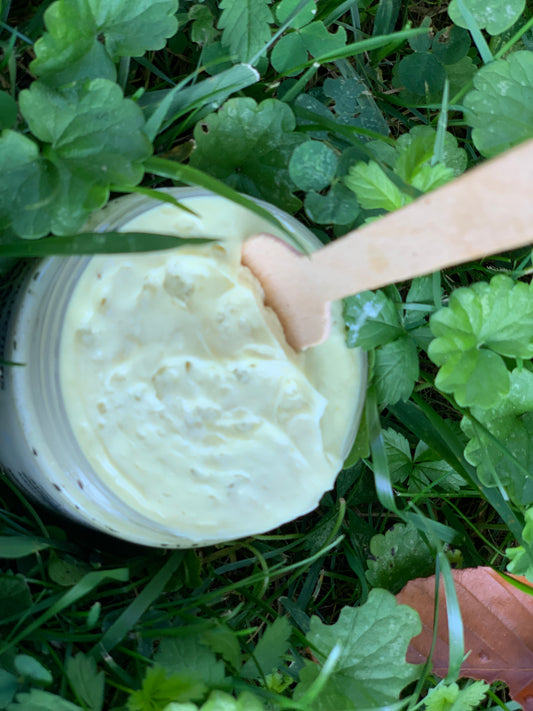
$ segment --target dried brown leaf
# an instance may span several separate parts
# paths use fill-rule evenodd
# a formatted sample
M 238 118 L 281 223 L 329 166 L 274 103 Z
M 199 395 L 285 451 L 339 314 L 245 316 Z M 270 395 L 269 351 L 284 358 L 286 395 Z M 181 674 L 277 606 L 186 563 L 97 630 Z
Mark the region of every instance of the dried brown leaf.
M 461 676 L 490 682 L 500 680 L 508 685 L 512 698 L 523 706 L 525 711 L 533 711 L 533 596 L 516 588 L 491 568 L 480 567 L 453 571 L 453 575 L 464 624 L 465 652 L 471 651 L 461 668 Z M 412 640 L 407 653 L 407 661 L 414 663 L 425 662 L 431 647 L 433 631 L 435 576 L 410 581 L 396 597 L 400 604 L 407 604 L 418 611 L 423 625 L 423 632 Z M 445 677 L 448 670 L 448 634 L 444 590 L 441 580 L 439 599 L 439 614 L 436 645 L 433 657 L 433 671 L 437 676 Z M 514 576 L 518 580 L 533 588 L 524 577 Z

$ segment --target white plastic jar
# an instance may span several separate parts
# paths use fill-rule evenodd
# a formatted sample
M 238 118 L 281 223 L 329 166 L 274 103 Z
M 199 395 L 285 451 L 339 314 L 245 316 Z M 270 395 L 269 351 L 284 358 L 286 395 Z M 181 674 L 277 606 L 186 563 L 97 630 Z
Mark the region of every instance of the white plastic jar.
M 181 405 L 184 382 L 176 363 L 182 363 L 183 338 L 166 332 L 191 322 L 191 307 L 176 293 L 151 302 L 153 311 L 144 316 L 129 304 L 136 277 L 150 300 L 171 270 L 189 262 L 201 279 L 205 249 L 218 260 L 216 249 L 223 253 L 221 269 L 230 269 L 240 241 L 253 234 L 265 231 L 289 238 L 254 213 L 198 188 L 177 188 L 167 191 L 197 215 L 159 201 L 132 195 L 114 201 L 91 219 L 87 229 L 159 232 L 189 236 L 217 236 L 221 243 L 146 254 L 85 257 L 54 257 L 19 264 L 0 292 L 0 402 L 0 463 L 13 480 L 33 498 L 77 521 L 126 540 L 150 546 L 193 547 L 264 532 L 311 510 L 332 485 L 355 436 L 363 406 L 366 381 L 366 362 L 363 352 L 345 347 L 341 307 L 336 304 L 333 332 L 327 343 L 300 354 L 293 354 L 272 323 L 272 314 L 266 314 L 268 338 L 274 333 L 273 345 L 243 346 L 252 378 L 248 387 L 238 386 L 241 352 L 231 352 L 233 337 L 228 341 L 229 354 L 216 355 L 215 377 L 206 353 L 219 353 L 216 348 L 202 346 L 206 336 L 187 336 L 202 343 L 185 362 L 201 374 L 192 384 L 194 403 L 186 412 Z M 295 247 L 307 252 L 320 246 L 318 239 L 292 217 L 273 206 L 260 202 L 282 223 Z M 288 400 L 277 428 L 261 419 L 281 376 Z M 199 441 L 180 465 L 174 435 L 184 438 L 183 428 Z M 184 320 L 173 326 L 156 311 L 167 303 L 178 304 Z M 138 328 L 145 328 L 161 362 L 152 363 L 143 350 L 146 346 Z M 146 382 L 125 380 L 140 364 L 148 360 Z M 318 437 L 310 440 L 312 407 L 319 414 Z M 119 310 L 108 310 L 102 289 L 121 302 Z M 223 380 L 229 367 L 236 387 L 220 386 L 209 377 Z M 249 276 L 240 274 L 230 289 L 248 288 Z M 306 455 L 306 435 L 308 448 L 317 450 L 298 474 L 299 463 Z M 246 407 L 227 403 L 226 390 L 231 398 L 246 397 Z M 272 388 L 255 376 L 262 371 L 272 374 Z M 242 412 L 254 411 L 232 420 L 228 437 L 228 412 Z M 113 340 L 122 360 L 104 353 Z M 288 432 L 296 432 L 295 446 L 282 444 Z M 206 473 L 204 462 L 229 461 Z M 315 473 L 324 449 L 325 473 Z M 141 452 L 133 439 L 145 439 L 146 430 L 150 433 Z M 118 379 L 127 382 L 109 391 L 109 383 Z M 216 323 L 226 318 L 229 307 L 224 305 Z M 181 418 L 170 424 L 173 409 L 179 409 Z M 139 464 L 153 452 L 154 464 Z M 304 396 L 292 391 L 301 380 Z M 154 413 L 141 408 L 155 401 Z M 217 291 L 206 316 L 217 305 Z M 172 272 L 171 277 L 182 285 L 182 277 Z M 158 329 L 165 344 L 158 347 Z M 205 402 L 211 388 L 214 402 Z M 303 410 L 294 409 L 303 396 Z M 95 405 L 99 413 L 85 415 Z M 190 464 L 184 477 L 184 460 Z M 215 443 L 207 453 L 209 440 Z

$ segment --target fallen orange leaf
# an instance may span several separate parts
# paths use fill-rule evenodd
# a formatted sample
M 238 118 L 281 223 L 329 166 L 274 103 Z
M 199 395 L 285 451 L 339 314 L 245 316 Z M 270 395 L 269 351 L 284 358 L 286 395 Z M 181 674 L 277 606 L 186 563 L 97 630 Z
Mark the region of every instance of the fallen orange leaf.
M 461 668 L 461 676 L 489 682 L 499 680 L 507 683 L 512 698 L 523 706 L 525 711 L 533 711 L 533 596 L 519 590 L 490 568 L 481 567 L 454 571 L 453 575 L 464 625 L 465 652 L 471 651 Z M 412 640 L 407 653 L 407 661 L 414 663 L 425 662 L 430 651 L 433 631 L 435 576 L 410 581 L 396 597 L 400 604 L 407 604 L 418 611 L 423 625 L 423 632 Z M 445 677 L 448 670 L 448 633 L 443 585 L 441 580 L 439 599 L 439 616 L 437 630 L 437 641 L 432 660 L 434 673 L 440 677 Z M 518 580 L 533 588 L 524 577 L 514 576 Z

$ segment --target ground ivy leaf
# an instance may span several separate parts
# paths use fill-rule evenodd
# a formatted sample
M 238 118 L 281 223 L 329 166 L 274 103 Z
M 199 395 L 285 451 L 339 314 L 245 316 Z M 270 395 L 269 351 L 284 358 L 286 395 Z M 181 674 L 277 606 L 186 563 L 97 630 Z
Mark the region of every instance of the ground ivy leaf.
M 52 228 L 60 234 L 79 228 L 88 213 L 105 202 L 110 184 L 136 185 L 144 174 L 142 162 L 151 154 L 152 147 L 144 131 L 144 118 L 140 109 L 133 101 L 124 98 L 119 85 L 105 79 L 96 79 L 59 90 L 54 89 L 38 81 L 33 83 L 30 89 L 22 91 L 20 95 L 21 110 L 34 135 L 46 144 L 43 151 L 58 172 L 61 188 L 53 211 Z
M 399 592 L 409 580 L 419 577 L 425 577 L 432 574 L 435 566 L 433 554 L 412 522 L 404 525 L 400 523 L 392 526 L 386 533 L 373 536 L 370 542 L 370 553 L 372 557 L 368 559 L 366 577 L 372 586 L 386 589 L 395 594 Z
M 225 679 L 225 669 L 223 661 L 218 661 L 213 651 L 203 644 L 199 635 L 186 635 L 162 640 L 158 651 L 154 657 L 154 661 L 170 675 L 189 674 L 193 675 L 203 682 L 212 685 L 220 684 Z
M 287 617 L 281 616 L 274 620 L 274 622 L 268 626 L 254 649 L 253 657 L 248 660 L 243 667 L 240 673 L 241 677 L 247 679 L 254 679 L 270 673 L 279 667 L 282 661 L 283 656 L 287 651 L 290 637 L 292 629 Z
M 107 51 L 111 57 L 128 56 L 141 56 L 145 51 L 163 49 L 166 39 L 176 33 L 177 25 L 175 15 L 177 8 L 177 0 L 136 0 L 135 4 L 127 0 L 116 0 L 111 3 L 104 0 L 56 0 L 46 11 L 44 17 L 47 31 L 35 44 L 36 57 L 31 66 L 32 71 L 39 76 L 48 77 L 66 70 L 75 62 L 90 72 L 89 76 L 94 76 L 94 71 L 91 67 L 100 35 L 104 38 Z M 104 71 L 108 72 L 105 57 L 100 57 Z M 92 61 L 85 61 L 89 54 Z M 81 77 L 86 78 L 87 74 L 82 73 Z
M 519 505 L 531 505 L 533 501 L 533 479 L 528 474 L 533 468 L 533 396 L 533 373 L 525 369 L 521 370 L 515 369 L 510 373 L 510 387 L 507 395 L 498 401 L 495 407 L 485 409 L 478 404 L 471 408 L 472 415 L 488 430 L 490 436 L 470 418 L 464 417 L 461 423 L 461 428 L 469 438 L 465 451 L 465 458 L 477 468 L 478 476 L 485 486 L 497 486 L 501 483 L 506 489 L 511 498 Z
M 419 365 L 416 344 L 411 336 L 405 335 L 376 349 L 374 361 L 374 383 L 376 387 L 377 396 L 380 403 L 394 404 L 400 400 L 407 400 L 410 396 L 419 375 Z
M 92 658 L 80 652 L 75 657 L 71 657 L 67 660 L 66 667 L 66 674 L 78 697 L 89 707 L 90 711 L 101 711 L 104 700 L 105 676 L 103 671 L 98 671 L 96 661 Z
M 190 7 L 188 14 L 188 19 L 192 21 L 191 28 L 191 38 L 193 42 L 202 45 L 212 42 L 218 34 L 218 30 L 214 26 L 214 18 L 212 12 L 206 5 L 195 4 Z
M 481 68 L 474 77 L 474 89 L 466 95 L 464 101 L 466 122 L 473 128 L 472 136 L 477 149 L 486 157 L 491 157 L 513 146 L 533 137 L 533 53 L 526 51 L 518 51 L 511 54 L 508 58 L 495 61 Z
M 355 193 L 360 205 L 365 209 L 371 210 L 376 209 L 383 209 L 389 211 L 393 211 L 409 203 L 412 199 L 401 191 L 389 178 L 374 160 L 368 163 L 360 162 L 350 168 L 348 175 L 344 179 L 345 185 Z
M 220 5 L 222 12 L 219 22 L 219 28 L 223 30 L 222 39 L 222 44 L 229 49 L 235 61 L 249 62 L 263 47 L 270 40 L 271 34 L 270 26 L 273 22 L 272 13 L 268 6 L 270 0 L 240 0 L 236 2 L 232 0 L 221 0 Z
M 435 338 L 430 345 L 428 353 L 433 362 L 442 367 L 436 378 L 436 385 L 445 392 L 453 393 L 461 406 L 477 405 L 481 407 L 492 407 L 509 389 L 509 377 L 505 364 L 498 354 L 509 357 L 528 358 L 533 357 L 533 300 L 531 296 L 532 286 L 521 282 L 514 282 L 509 276 L 497 275 L 489 283 L 479 282 L 469 287 L 455 290 L 450 297 L 449 306 L 431 315 L 430 326 Z
M 298 188 L 305 191 L 319 191 L 329 186 L 335 175 L 338 163 L 337 154 L 324 143 L 314 140 L 309 140 L 295 148 L 289 163 L 289 175 Z
M 472 711 L 477 708 L 485 699 L 490 686 L 482 681 L 476 681 L 467 687 L 460 689 L 457 683 L 447 684 L 442 680 L 436 687 L 430 690 L 424 700 L 426 711 Z
M 525 0 L 506 0 L 504 3 L 499 0 L 463 0 L 465 6 L 473 16 L 477 24 L 480 29 L 486 29 L 489 34 L 494 35 L 499 35 L 513 25 L 523 12 L 525 5 Z M 459 7 L 457 0 L 451 0 L 448 9 L 448 13 L 453 23 L 459 27 L 468 29 L 468 24 L 464 18 Z
M 294 132 L 295 118 L 289 106 L 275 99 L 267 99 L 258 104 L 251 98 L 240 97 L 228 100 L 218 112 L 210 114 L 197 124 L 194 130 L 196 148 L 191 157 L 192 165 L 228 183 L 233 188 L 274 203 L 289 212 L 295 212 L 301 202 L 291 194 L 295 187 L 288 173 L 288 163 L 295 146 L 307 139 Z
M 355 295 L 347 297 L 344 301 L 344 319 L 348 330 L 346 338 L 349 347 L 362 347 L 366 351 L 394 340 L 404 333 L 396 306 L 392 300 L 388 298 L 383 291 L 365 291 Z
M 341 654 L 333 672 L 319 696 L 313 703 L 312 708 L 317 711 L 330 711 L 334 708 L 347 708 L 346 704 L 339 705 L 338 700 L 350 700 L 354 708 L 368 708 L 396 702 L 403 688 L 419 676 L 419 667 L 406 662 L 405 657 L 410 639 L 422 630 L 417 613 L 407 606 L 398 606 L 392 594 L 384 590 L 374 589 L 370 593 L 365 604 L 357 608 L 343 607 L 337 622 L 332 625 L 325 625 L 317 616 L 313 616 L 307 637 L 321 659 L 325 659 L 338 643 L 341 647 Z M 318 666 L 310 661 L 301 672 L 299 684 L 295 692 L 295 698 L 301 698 L 318 674 Z
M 7 711 L 83 711 L 81 707 L 66 700 L 54 694 L 38 689 L 32 688 L 29 693 L 19 693 L 16 697 L 16 702 L 10 703 L 7 707 Z
M 50 231 L 51 221 L 47 207 L 57 193 L 59 181 L 58 171 L 50 161 L 43 159 L 35 142 L 19 133 L 7 129 L 0 135 L 0 164 L 4 166 L 0 179 L 0 221 L 4 228 L 11 227 L 19 236 L 40 237 L 45 235 Z
M 305 198 L 304 205 L 307 216 L 314 222 L 321 224 L 331 224 L 348 225 L 354 222 L 360 212 L 360 208 L 355 194 L 346 187 L 341 182 L 335 182 L 325 196 L 313 191 L 308 192 Z

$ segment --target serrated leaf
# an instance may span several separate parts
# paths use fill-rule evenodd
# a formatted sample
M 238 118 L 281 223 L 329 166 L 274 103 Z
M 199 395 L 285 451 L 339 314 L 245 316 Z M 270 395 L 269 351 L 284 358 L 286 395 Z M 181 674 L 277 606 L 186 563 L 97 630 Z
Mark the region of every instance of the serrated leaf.
M 419 668 L 405 662 L 406 650 L 410 639 L 420 631 L 420 622 L 415 612 L 406 606 L 397 606 L 393 596 L 385 590 L 375 589 L 370 591 L 366 603 L 357 608 L 343 607 L 337 622 L 328 626 L 315 616 L 311 617 L 311 626 L 307 637 L 321 659 L 325 659 L 338 643 L 341 648 L 341 653 L 333 672 L 322 691 L 311 707 L 315 711 L 350 708 L 349 701 L 356 708 L 371 708 L 395 702 L 404 687 L 419 676 Z M 295 692 L 295 698 L 300 698 L 307 690 L 317 676 L 318 666 L 308 662 L 300 674 L 300 682 Z
M 442 64 L 433 54 L 427 53 L 413 53 L 402 58 L 398 66 L 398 73 L 399 79 L 403 86 L 409 91 L 420 96 L 424 96 L 436 92 L 440 92 L 443 88 L 446 77 L 446 72 Z
M 533 614 L 533 596 L 516 588 L 491 568 L 481 567 L 452 571 L 464 629 L 465 652 L 470 652 L 461 666 L 460 676 L 491 682 L 499 680 L 508 684 L 512 698 L 529 711 L 533 694 L 533 626 L 531 622 Z M 432 645 L 435 592 L 435 576 L 411 581 L 397 596 L 397 601 L 411 606 L 419 612 L 423 627 L 422 633 L 411 642 L 407 655 L 408 660 L 414 662 L 424 662 Z M 433 673 L 440 677 L 447 676 L 449 653 L 447 619 L 443 586 L 442 580 L 438 604 L 439 609 L 436 642 L 432 657 Z M 528 588 L 532 588 L 523 578 L 519 578 Z
M 360 205 L 365 209 L 383 209 L 389 211 L 393 211 L 409 203 L 412 199 L 401 191 L 389 178 L 374 160 L 368 163 L 360 162 L 350 168 L 348 175 L 344 179 L 345 185 L 355 193 Z
M 466 151 L 458 147 L 457 138 L 448 132 L 444 133 L 443 163 L 434 166 L 430 165 L 433 157 L 437 131 L 430 126 L 416 126 L 408 133 L 398 137 L 396 156 L 394 167 L 395 172 L 406 182 L 425 192 L 438 185 L 423 186 L 426 180 L 424 171 L 432 168 L 444 168 L 451 172 L 445 176 L 444 182 L 463 173 L 467 165 L 467 158 Z M 438 173 L 432 173 L 437 176 L 433 182 L 437 183 L 439 179 Z
M 460 689 L 456 683 L 448 684 L 441 682 L 434 688 L 430 690 L 424 700 L 426 711 L 472 711 L 480 705 L 485 699 L 490 686 L 481 681 L 477 681 L 467 687 Z
M 270 39 L 271 35 L 270 25 L 274 21 L 269 6 L 269 0 L 231 0 L 221 0 L 219 7 L 222 11 L 219 22 L 219 28 L 223 30 L 222 39 L 222 44 L 229 49 L 235 61 L 248 62 L 259 52 Z
M 466 8 L 473 16 L 476 23 L 480 29 L 486 29 L 489 34 L 494 35 L 499 35 L 513 25 L 523 12 L 525 5 L 525 0 L 506 0 L 503 2 L 500 0 L 463 0 Z M 448 13 L 453 23 L 459 27 L 469 29 L 469 26 L 462 14 L 457 0 L 451 0 L 448 9 Z
M 507 566 L 508 571 L 516 575 L 524 575 L 529 582 L 533 583 L 533 508 L 529 508 L 524 514 L 525 524 L 522 535 L 523 541 L 526 545 L 513 548 L 507 548 L 505 552 L 506 556 L 510 558 L 510 562 Z
M 406 524 L 395 524 L 386 533 L 373 536 L 370 542 L 370 553 L 372 557 L 367 561 L 368 569 L 365 575 L 372 586 L 376 587 L 385 588 L 394 594 L 400 591 L 408 581 L 416 577 L 430 575 L 434 569 L 434 556 L 418 531 L 412 523 Z
M 242 660 L 241 650 L 238 638 L 233 630 L 227 627 L 217 626 L 202 633 L 201 638 L 202 642 L 208 646 L 212 651 L 221 655 L 224 660 L 236 670 L 240 668 Z
M 147 709 L 157 711 L 164 709 L 167 705 L 173 702 L 182 702 L 195 701 L 203 697 L 207 689 L 206 685 L 195 676 L 185 673 L 168 676 L 164 668 L 156 665 L 147 669 L 140 689 L 130 694 L 127 704 L 128 711 L 147 711 Z
M 166 39 L 176 33 L 177 25 L 175 15 L 177 8 L 177 0 L 136 0 L 135 4 L 126 0 L 116 0 L 111 3 L 100 0 L 56 0 L 46 11 L 44 17 L 47 31 L 35 44 L 36 59 L 31 64 L 32 72 L 44 78 L 51 78 L 55 86 L 60 85 L 56 76 L 68 70 L 73 64 L 77 64 L 77 74 L 69 79 L 103 77 L 114 78 L 109 74 L 114 72 L 110 58 L 125 56 L 141 56 L 148 50 L 162 49 Z M 108 55 L 103 52 L 99 40 L 102 35 Z M 95 59 L 98 63 L 95 73 Z
M 38 689 L 32 688 L 29 693 L 19 693 L 16 697 L 16 702 L 10 703 L 7 707 L 7 711 L 83 711 L 80 706 L 76 705 L 54 694 Z
M 220 684 L 225 679 L 225 670 L 223 662 L 219 661 L 212 650 L 202 643 L 201 636 L 189 634 L 173 638 L 163 639 L 157 652 L 154 656 L 154 662 L 164 669 L 168 675 L 190 674 L 199 680 L 210 685 Z
M 270 673 L 280 666 L 283 656 L 287 651 L 290 637 L 292 629 L 287 617 L 281 616 L 274 620 L 272 624 L 268 625 L 265 631 L 256 646 L 253 653 L 253 657 L 248 660 L 242 668 L 240 674 L 244 679 L 254 679 Z
M 510 387 L 508 393 L 492 408 L 485 409 L 478 405 L 471 408 L 472 415 L 481 423 L 481 427 L 468 417 L 464 417 L 461 423 L 461 428 L 469 438 L 465 451 L 465 458 L 476 467 L 479 478 L 485 486 L 494 486 L 503 485 L 511 498 L 520 505 L 531 505 L 533 501 L 533 479 L 529 476 L 533 463 L 533 390 L 533 373 L 525 369 L 521 370 L 516 369 L 510 373 Z
M 50 671 L 43 666 L 38 660 L 31 656 L 24 654 L 19 654 L 15 656 L 14 662 L 14 666 L 18 674 L 30 681 L 41 684 L 50 684 L 53 679 Z
M 105 678 L 104 672 L 97 669 L 96 661 L 91 657 L 80 652 L 75 657 L 71 657 L 67 660 L 66 667 L 66 674 L 70 683 L 78 696 L 88 707 L 92 711 L 101 711 L 104 700 Z
M 354 222 L 360 212 L 359 204 L 354 193 L 347 188 L 341 183 L 335 182 L 325 196 L 313 191 L 308 192 L 304 201 L 304 206 L 307 216 L 314 222 L 320 224 L 331 224 L 348 225 Z
M 196 148 L 191 157 L 191 165 L 227 183 L 235 189 L 276 204 L 289 212 L 294 212 L 301 203 L 292 194 L 294 186 L 288 172 L 288 163 L 295 146 L 307 139 L 294 132 L 296 122 L 290 107 L 278 100 L 268 99 L 258 104 L 252 98 L 235 98 L 227 101 L 219 111 L 204 118 L 194 129 Z
M 491 157 L 533 136 L 533 53 L 526 51 L 518 51 L 511 54 L 508 58 L 495 61 L 480 69 L 474 77 L 474 89 L 465 96 L 464 101 L 466 122 L 473 128 L 472 136 L 477 149 L 486 157 Z
M 349 347 L 361 347 L 366 350 L 379 346 L 394 340 L 403 334 L 404 330 L 401 324 L 397 307 L 386 295 L 383 291 L 367 291 L 345 298 L 343 314 L 347 330 L 346 340 Z
M 496 275 L 489 283 L 479 282 L 469 287 L 455 290 L 450 297 L 449 306 L 433 314 L 429 324 L 435 337 L 428 350 L 429 357 L 441 367 L 436 380 L 437 386 L 445 392 L 453 393 L 461 406 L 477 405 L 486 408 L 494 406 L 509 390 L 509 377 L 507 369 L 500 355 L 521 358 L 531 358 L 533 354 L 533 301 L 531 297 L 531 286 L 522 282 L 516 282 L 504 275 Z M 492 387 L 485 387 L 489 381 Z
M 386 403 L 391 405 L 401 400 L 407 400 L 410 396 L 419 375 L 419 365 L 416 345 L 414 339 L 406 335 L 377 348 L 375 352 L 373 381 L 376 387 L 376 391 L 379 403 Z
M 78 229 L 89 212 L 101 206 L 107 198 L 110 184 L 136 185 L 143 176 L 143 162 L 151 153 L 152 147 L 143 129 L 144 121 L 141 110 L 133 101 L 124 98 L 119 86 L 105 79 L 96 79 L 80 85 L 76 85 L 57 91 L 38 81 L 33 83 L 30 89 L 22 91 L 20 95 L 21 110 L 34 135 L 45 144 L 44 151 L 60 174 L 60 189 L 53 204 L 52 217 L 52 231 L 61 234 Z
M 335 176 L 338 160 L 336 153 L 321 141 L 310 140 L 296 147 L 289 162 L 289 175 L 298 188 L 305 191 L 319 191 L 329 186 Z

